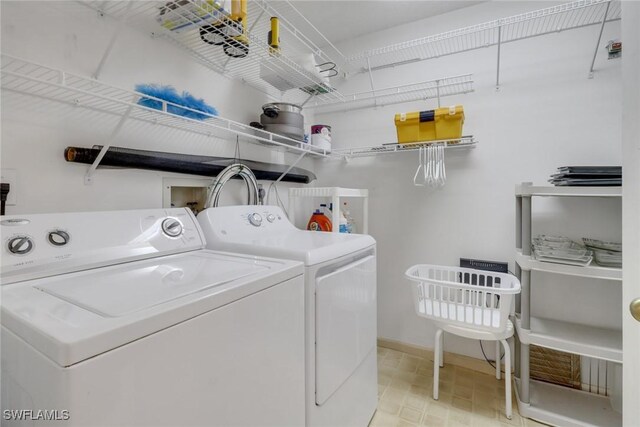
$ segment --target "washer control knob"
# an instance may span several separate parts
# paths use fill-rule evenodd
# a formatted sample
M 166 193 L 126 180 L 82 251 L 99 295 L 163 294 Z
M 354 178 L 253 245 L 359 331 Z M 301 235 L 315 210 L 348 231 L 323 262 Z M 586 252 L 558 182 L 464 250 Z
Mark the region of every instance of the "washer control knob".
M 166 218 L 162 223 L 162 230 L 167 236 L 172 237 L 179 237 L 183 232 L 183 226 L 181 222 L 177 219 L 173 218 Z
M 271 223 L 275 221 L 276 218 L 275 215 L 271 214 L 268 214 L 267 217 L 267 221 Z
M 34 244 L 31 238 L 27 236 L 16 236 L 18 237 L 11 238 L 8 243 L 8 249 L 10 253 L 17 255 L 23 255 L 27 254 L 33 250 Z
M 250 224 L 254 226 L 259 227 L 262 223 L 262 217 L 257 213 L 253 213 L 248 216 L 248 217 Z
M 50 243 L 55 246 L 62 246 L 66 245 L 69 241 L 70 237 L 68 233 L 62 230 L 55 230 L 50 232 L 49 231 L 47 238 Z

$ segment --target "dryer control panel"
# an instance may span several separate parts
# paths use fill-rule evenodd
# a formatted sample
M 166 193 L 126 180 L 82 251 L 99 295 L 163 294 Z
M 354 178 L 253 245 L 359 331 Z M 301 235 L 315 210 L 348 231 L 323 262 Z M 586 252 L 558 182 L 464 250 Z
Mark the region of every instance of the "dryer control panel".
M 277 206 L 259 205 L 243 205 L 241 206 L 230 206 L 206 209 L 199 213 L 198 218 L 202 226 L 206 218 L 207 227 L 211 227 L 215 232 L 223 235 L 231 233 L 236 234 L 260 235 L 277 234 L 295 229 L 281 208 Z
M 273 206 L 253 206 L 254 209 L 249 209 L 250 213 L 247 214 L 247 218 L 250 225 L 257 227 L 273 225 L 268 228 L 272 230 L 283 229 L 288 229 L 289 222 L 288 220 L 280 208 Z M 242 211 L 241 216 L 246 212 Z
M 202 232 L 192 212 L 186 208 L 165 209 L 24 215 L 0 216 L 0 240 L 2 255 L 2 284 L 37 278 L 140 259 L 171 254 L 204 248 L 205 244 Z

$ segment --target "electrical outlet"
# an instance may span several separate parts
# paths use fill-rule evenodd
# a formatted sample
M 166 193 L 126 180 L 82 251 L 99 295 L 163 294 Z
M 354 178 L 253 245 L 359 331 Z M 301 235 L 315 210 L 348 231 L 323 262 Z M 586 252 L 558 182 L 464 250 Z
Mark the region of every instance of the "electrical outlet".
M 6 206 L 13 206 L 17 205 L 17 171 L 14 169 L 2 169 L 0 179 L 2 183 L 10 183 L 10 190 L 7 196 Z
M 480 260 L 472 259 L 460 258 L 460 267 L 466 268 L 470 268 L 480 270 L 489 271 L 501 273 L 508 273 L 508 263 L 502 262 Z

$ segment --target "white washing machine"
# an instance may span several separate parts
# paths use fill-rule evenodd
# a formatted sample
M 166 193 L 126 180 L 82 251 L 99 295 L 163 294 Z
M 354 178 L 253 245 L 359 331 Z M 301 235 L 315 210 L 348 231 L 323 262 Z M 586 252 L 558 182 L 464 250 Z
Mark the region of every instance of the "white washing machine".
M 75 213 L 0 217 L 2 240 L 2 361 L 2 425 L 111 426 L 217 426 L 302 425 L 304 421 L 304 300 L 303 267 L 302 263 L 206 250 L 202 232 L 195 218 L 189 209 L 165 209 L 111 212 Z
M 376 324 L 376 253 L 375 240 L 367 235 L 358 235 L 304 231 L 293 226 L 278 206 L 232 206 L 206 209 L 197 215 L 209 248 L 300 261 L 305 263 L 306 395 L 306 426 L 367 426 L 377 407 Z

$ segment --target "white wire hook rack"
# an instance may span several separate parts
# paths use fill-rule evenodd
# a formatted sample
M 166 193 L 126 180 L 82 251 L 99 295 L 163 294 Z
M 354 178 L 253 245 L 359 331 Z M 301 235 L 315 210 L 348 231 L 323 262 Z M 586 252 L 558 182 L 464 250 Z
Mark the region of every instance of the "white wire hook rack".
M 211 115 L 137 92 L 116 87 L 99 81 L 35 63 L 5 54 L 1 54 L 0 83 L 3 90 L 84 108 L 103 113 L 115 115 L 121 117 L 108 142 L 114 139 L 125 121 L 132 120 L 152 126 L 163 126 L 210 138 L 216 143 L 235 144 L 236 139 L 242 142 L 271 146 L 276 149 L 319 157 L 332 157 L 329 151 L 289 138 L 253 128 L 248 125 L 220 117 Z M 198 120 L 171 113 L 172 109 L 184 110 L 201 115 L 206 120 Z M 162 110 L 154 109 L 137 103 L 141 98 L 161 102 Z M 103 158 L 99 156 L 95 163 L 90 167 L 86 181 L 90 181 L 90 176 Z M 104 152 L 110 147 L 108 143 L 104 145 Z
M 499 19 L 441 33 L 364 51 L 348 57 L 347 61 L 360 72 L 364 73 L 386 68 L 412 63 L 497 45 L 498 49 L 498 70 L 495 83 L 499 84 L 500 49 L 501 44 L 593 25 L 604 25 L 604 23 L 621 19 L 621 5 L 619 0 L 580 0 Z
M 424 100 L 437 99 L 439 107 L 441 97 L 470 93 L 474 91 L 472 74 L 463 74 L 415 83 L 408 84 L 345 95 L 343 100 L 329 100 L 319 99 L 309 102 L 306 108 L 314 108 L 316 112 L 320 113 L 376 107 L 381 107 L 401 103 Z
M 248 55 L 239 59 L 228 56 L 220 45 L 214 45 L 203 41 L 201 32 L 213 35 L 210 18 L 194 11 L 202 11 L 204 7 L 201 0 L 183 0 L 170 2 L 170 8 L 167 1 L 111 1 L 83 0 L 82 3 L 103 14 L 124 22 L 128 25 L 169 40 L 188 52 L 194 59 L 216 72 L 228 77 L 240 80 L 276 100 L 282 100 L 286 91 L 287 101 L 301 103 L 310 96 L 317 96 L 324 99 L 342 99 L 342 95 L 320 76 L 301 65 L 301 57 L 311 55 L 323 62 L 344 63 L 344 58 L 338 50 L 334 48 L 340 60 L 337 62 L 291 22 L 300 20 L 297 9 L 287 1 L 275 4 L 260 0 L 248 1 L 247 10 L 248 22 L 246 36 L 248 40 Z M 271 51 L 267 41 L 271 15 L 280 18 L 280 50 L 276 55 Z M 164 17 L 184 22 L 179 31 L 166 28 L 157 20 L 162 9 Z M 237 29 L 228 19 L 215 22 L 220 31 L 236 33 Z M 265 79 L 265 74 L 277 77 L 279 84 L 275 85 L 272 80 Z M 314 38 L 321 41 L 323 36 L 315 28 L 319 35 Z

